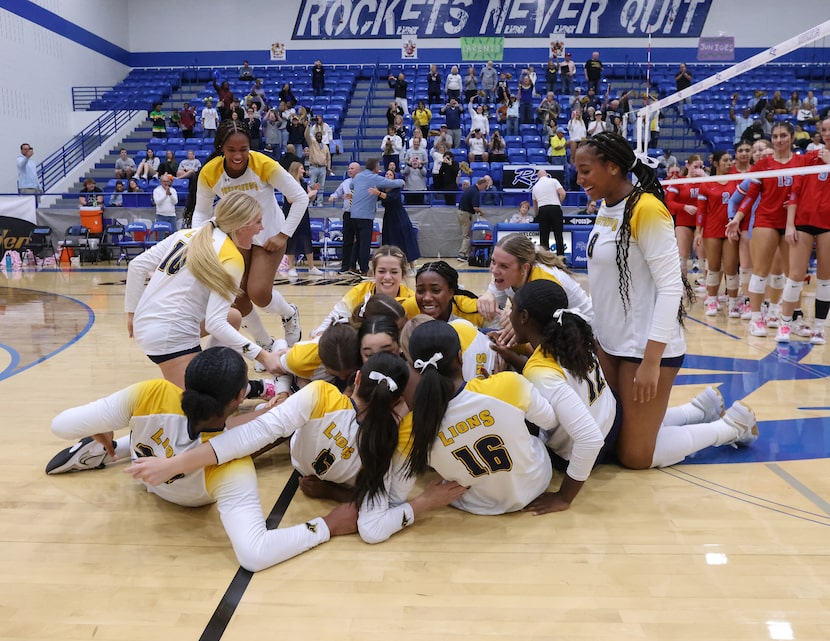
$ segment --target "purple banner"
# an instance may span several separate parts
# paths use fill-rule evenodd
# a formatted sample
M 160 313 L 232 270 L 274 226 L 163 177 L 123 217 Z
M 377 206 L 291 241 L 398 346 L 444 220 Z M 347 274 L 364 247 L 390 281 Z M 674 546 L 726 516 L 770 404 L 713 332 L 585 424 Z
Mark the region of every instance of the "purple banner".
M 703 37 L 699 38 L 697 61 L 734 61 L 735 46 L 733 36 L 722 36 L 718 37 Z

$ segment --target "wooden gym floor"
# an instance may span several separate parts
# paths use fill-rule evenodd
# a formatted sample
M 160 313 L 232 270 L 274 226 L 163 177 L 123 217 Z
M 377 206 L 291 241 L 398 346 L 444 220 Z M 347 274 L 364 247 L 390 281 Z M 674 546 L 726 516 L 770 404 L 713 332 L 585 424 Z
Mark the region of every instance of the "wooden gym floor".
M 770 338 L 749 340 L 741 321 L 703 318 L 700 302 L 687 322 L 688 357 L 672 402 L 685 402 L 708 384 L 718 385 L 728 403 L 743 397 L 759 416 L 761 438 L 751 449 L 711 449 L 674 468 L 635 472 L 608 466 L 598 467 L 569 511 L 538 517 L 522 513 L 496 517 L 471 516 L 448 508 L 436 511 L 382 545 L 368 546 L 355 535 L 340 537 L 290 561 L 252 576 L 239 570 L 214 508 L 190 509 L 170 505 L 149 494 L 115 465 L 104 470 L 49 477 L 42 470 L 52 455 L 67 445 L 50 434 L 50 419 L 62 409 L 94 399 L 159 373 L 127 337 L 123 311 L 124 269 L 106 266 L 0 276 L 0 397 L 3 406 L 0 439 L 0 640 L 249 640 L 258 638 L 381 641 L 489 639 L 686 640 L 830 639 L 830 347 L 809 346 L 801 339 L 781 348 Z M 293 492 L 288 454 L 283 446 L 257 460 L 263 509 L 287 526 L 324 513 L 332 506 Z M 303 331 L 311 330 L 345 291 L 345 281 L 302 279 L 281 289 L 301 309 Z M 485 269 L 461 272 L 465 287 L 483 292 L 488 278 Z M 804 308 L 812 311 L 812 288 L 808 288 Z M 265 320 L 281 336 L 278 319 Z

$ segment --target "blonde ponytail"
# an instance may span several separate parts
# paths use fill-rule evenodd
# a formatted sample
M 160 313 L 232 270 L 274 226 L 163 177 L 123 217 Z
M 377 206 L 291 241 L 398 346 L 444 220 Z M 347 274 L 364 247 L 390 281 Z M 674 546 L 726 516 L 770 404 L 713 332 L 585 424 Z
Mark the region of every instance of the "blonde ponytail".
M 241 292 L 233 276 L 223 268 L 213 247 L 213 230 L 218 228 L 232 238 L 236 230 L 254 222 L 261 216 L 261 206 L 254 198 L 243 192 L 234 191 L 220 200 L 215 209 L 215 222 L 211 221 L 202 226 L 190 242 L 187 252 L 187 262 L 188 268 L 195 278 L 206 287 L 227 299 L 232 300 Z

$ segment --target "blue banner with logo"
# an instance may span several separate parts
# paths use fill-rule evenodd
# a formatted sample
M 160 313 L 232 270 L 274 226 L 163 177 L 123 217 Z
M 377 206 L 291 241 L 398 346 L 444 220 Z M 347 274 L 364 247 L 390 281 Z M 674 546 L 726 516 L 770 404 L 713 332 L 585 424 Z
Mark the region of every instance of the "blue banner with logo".
M 416 36 L 420 38 L 497 37 L 527 38 L 532 37 L 547 38 L 552 34 L 562 34 L 572 38 L 599 38 L 644 37 L 650 33 L 657 38 L 700 37 L 712 0 L 302 0 L 293 34 L 293 40 L 340 39 L 399 39 L 403 36 Z

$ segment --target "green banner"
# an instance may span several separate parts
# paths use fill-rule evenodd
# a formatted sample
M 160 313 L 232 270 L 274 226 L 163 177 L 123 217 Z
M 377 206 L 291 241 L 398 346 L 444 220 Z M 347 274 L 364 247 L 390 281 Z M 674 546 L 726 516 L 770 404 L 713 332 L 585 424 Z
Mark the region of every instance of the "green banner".
M 504 45 L 504 37 L 460 37 L 461 49 L 463 61 L 499 61 L 503 60 Z

